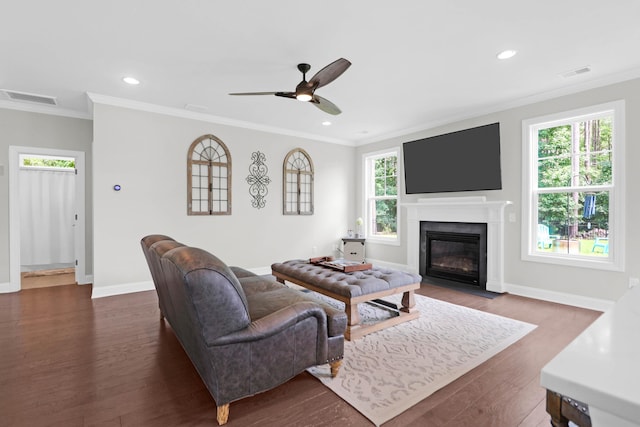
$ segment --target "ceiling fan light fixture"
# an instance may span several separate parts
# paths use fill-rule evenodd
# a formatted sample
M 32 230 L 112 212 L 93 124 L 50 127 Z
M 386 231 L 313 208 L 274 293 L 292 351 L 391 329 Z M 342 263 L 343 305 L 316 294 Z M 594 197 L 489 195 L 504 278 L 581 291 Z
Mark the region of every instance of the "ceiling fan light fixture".
M 307 102 L 311 100 L 312 98 L 313 97 L 309 94 L 298 94 L 300 95 L 296 95 L 296 99 L 303 102 Z

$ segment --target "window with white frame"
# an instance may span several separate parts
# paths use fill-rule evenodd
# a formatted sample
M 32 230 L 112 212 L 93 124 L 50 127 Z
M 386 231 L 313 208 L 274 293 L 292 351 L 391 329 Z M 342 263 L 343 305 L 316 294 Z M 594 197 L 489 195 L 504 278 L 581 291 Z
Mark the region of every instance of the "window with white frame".
M 364 155 L 365 187 L 365 231 L 367 239 L 377 241 L 398 244 L 398 238 L 398 149 L 394 149 L 386 151 Z
M 624 102 L 619 101 L 523 121 L 523 141 L 525 145 L 523 152 L 523 258 L 528 260 L 615 270 L 623 270 L 624 231 L 623 190 L 624 163 Z

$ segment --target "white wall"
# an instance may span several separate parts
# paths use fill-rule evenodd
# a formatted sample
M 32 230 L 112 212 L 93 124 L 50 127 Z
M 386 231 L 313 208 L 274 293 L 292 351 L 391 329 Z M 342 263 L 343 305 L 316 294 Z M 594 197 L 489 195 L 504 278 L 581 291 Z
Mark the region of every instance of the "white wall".
M 316 254 L 329 254 L 354 219 L 355 148 L 201 121 L 95 103 L 94 108 L 94 239 L 95 244 L 94 295 L 106 294 L 120 286 L 124 291 L 136 289 L 136 284 L 150 283 L 150 274 L 140 247 L 140 239 L 149 234 L 166 234 L 185 244 L 200 247 L 213 253 L 229 265 L 236 265 L 251 269 L 263 269 L 275 262 L 293 258 L 306 258 Z M 228 216 L 187 216 L 187 150 L 196 137 L 210 133 L 221 139 L 229 149 L 232 161 L 232 214 Z M 282 214 L 282 167 L 285 155 L 295 147 L 303 148 L 311 156 L 315 169 L 315 214 L 310 216 L 286 216 Z M 271 180 L 265 208 L 259 209 L 252 208 L 247 183 L 251 154 L 256 151 L 264 152 Z M 112 189 L 116 183 L 123 189 L 117 192 Z
M 640 168 L 636 167 L 640 160 L 640 88 L 640 79 L 633 80 L 536 103 L 449 124 L 421 132 L 358 147 L 356 158 L 358 173 L 357 189 L 361 188 L 361 158 L 363 153 L 372 152 L 391 146 L 399 146 L 404 142 L 499 121 L 501 126 L 501 147 L 503 190 L 467 193 L 448 193 L 444 195 L 401 195 L 401 202 L 412 202 L 425 197 L 449 197 L 475 195 L 484 195 L 490 200 L 511 200 L 514 204 L 506 209 L 506 214 L 516 213 L 517 222 L 506 222 L 505 261 L 505 281 L 516 288 L 525 287 L 524 291 L 534 295 L 539 291 L 548 295 L 555 292 L 589 298 L 609 300 L 617 300 L 627 289 L 629 277 L 640 277 L 640 223 L 636 220 L 640 211 L 640 193 L 636 190 L 640 179 Z M 621 99 L 626 101 L 626 192 L 625 196 L 626 212 L 626 268 L 624 272 L 611 272 L 522 261 L 520 256 L 521 240 L 521 206 L 522 120 Z M 401 245 L 397 247 L 367 243 L 367 257 L 403 265 L 407 263 L 406 244 L 406 234 L 401 234 Z M 401 230 L 406 230 L 406 210 L 401 209 Z M 362 200 L 359 194 L 356 207 L 361 210 Z

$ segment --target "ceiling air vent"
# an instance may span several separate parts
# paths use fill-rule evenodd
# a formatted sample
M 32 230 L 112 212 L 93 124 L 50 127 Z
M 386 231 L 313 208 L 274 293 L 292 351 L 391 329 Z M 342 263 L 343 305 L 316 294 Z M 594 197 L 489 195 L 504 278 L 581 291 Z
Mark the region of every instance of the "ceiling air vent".
M 200 105 L 188 103 L 183 107 L 187 110 L 193 111 L 196 112 L 206 112 L 208 109 L 208 107 Z
M 23 101 L 42 104 L 51 105 L 57 105 L 56 98 L 49 96 L 16 91 L 4 89 L 0 91 L 5 94 L 8 99 L 16 101 Z
M 590 66 L 586 66 L 579 68 L 565 72 L 561 74 L 562 77 L 567 78 L 571 77 L 590 72 L 591 70 Z

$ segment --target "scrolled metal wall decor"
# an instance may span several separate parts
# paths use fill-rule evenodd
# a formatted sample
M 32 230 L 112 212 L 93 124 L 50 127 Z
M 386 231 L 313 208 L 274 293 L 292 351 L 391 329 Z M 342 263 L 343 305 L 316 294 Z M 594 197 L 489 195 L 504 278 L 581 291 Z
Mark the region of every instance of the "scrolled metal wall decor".
M 246 178 L 247 182 L 250 186 L 249 193 L 252 198 L 252 207 L 259 209 L 264 207 L 266 203 L 265 197 L 268 193 L 267 185 L 271 182 L 270 178 L 267 176 L 268 168 L 266 165 L 266 155 L 258 151 L 251 154 L 251 159 L 252 163 L 249 167 L 250 175 Z

